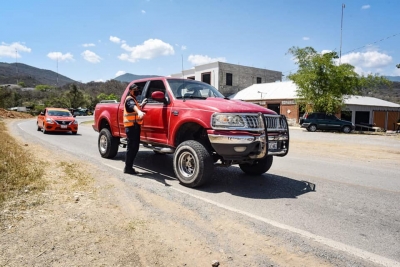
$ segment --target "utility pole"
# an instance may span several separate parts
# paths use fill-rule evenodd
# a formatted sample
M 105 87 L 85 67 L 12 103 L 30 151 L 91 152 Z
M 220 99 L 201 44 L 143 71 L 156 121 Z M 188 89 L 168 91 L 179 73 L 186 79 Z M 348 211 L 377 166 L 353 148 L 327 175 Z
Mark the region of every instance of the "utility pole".
M 56 85 L 58 88 L 58 56 L 57 59 L 57 78 Z
M 16 71 L 17 85 L 19 81 L 18 80 L 18 75 L 19 77 L 18 72 L 17 60 L 17 56 L 18 54 L 17 49 L 15 49 L 16 55 Z
M 343 20 L 343 11 L 345 7 L 345 4 L 342 4 L 341 22 L 341 27 L 340 42 L 340 47 L 339 62 L 339 66 L 341 63 L 341 59 L 342 43 L 342 36 Z

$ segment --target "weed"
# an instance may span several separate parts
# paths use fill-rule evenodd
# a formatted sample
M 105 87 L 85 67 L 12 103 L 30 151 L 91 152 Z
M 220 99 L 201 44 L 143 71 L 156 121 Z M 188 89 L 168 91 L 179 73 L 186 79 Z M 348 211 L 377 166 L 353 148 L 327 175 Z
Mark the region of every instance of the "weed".
M 0 150 L 0 207 L 2 207 L 6 201 L 24 194 L 34 192 L 40 192 L 44 190 L 46 186 L 46 182 L 43 177 L 44 171 L 44 165 L 39 161 L 35 160 L 34 156 L 32 155 L 11 136 L 8 133 L 4 122 L 0 122 L 0 134 L 2 141 L 2 147 Z

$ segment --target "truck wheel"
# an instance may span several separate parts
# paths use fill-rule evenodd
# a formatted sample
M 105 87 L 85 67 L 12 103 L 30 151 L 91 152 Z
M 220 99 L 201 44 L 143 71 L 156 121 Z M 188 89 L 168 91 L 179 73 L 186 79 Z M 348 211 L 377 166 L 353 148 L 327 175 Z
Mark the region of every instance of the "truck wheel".
M 239 166 L 244 173 L 251 175 L 260 175 L 268 171 L 272 165 L 273 161 L 273 156 L 267 156 L 264 158 L 256 161 L 252 164 L 247 163 L 245 164 L 239 164 Z
M 309 131 L 314 132 L 317 130 L 317 126 L 313 124 L 308 127 Z
M 213 159 L 210 154 L 202 144 L 198 142 L 193 140 L 189 140 L 182 143 L 178 146 L 174 154 L 173 165 L 175 174 L 182 185 L 194 188 L 201 185 L 205 183 L 211 174 L 213 170 Z
M 100 155 L 104 158 L 114 158 L 118 152 L 119 144 L 119 138 L 113 137 L 110 132 L 108 128 L 104 128 L 100 131 L 98 139 L 98 149 L 100 153 Z

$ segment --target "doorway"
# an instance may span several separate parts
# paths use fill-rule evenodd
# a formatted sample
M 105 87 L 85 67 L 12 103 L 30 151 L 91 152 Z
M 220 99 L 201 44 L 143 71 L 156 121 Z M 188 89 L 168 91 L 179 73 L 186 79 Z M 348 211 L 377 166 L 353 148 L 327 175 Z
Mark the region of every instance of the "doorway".
M 280 113 L 280 104 L 269 104 L 268 103 L 267 108 L 274 111 L 279 115 Z

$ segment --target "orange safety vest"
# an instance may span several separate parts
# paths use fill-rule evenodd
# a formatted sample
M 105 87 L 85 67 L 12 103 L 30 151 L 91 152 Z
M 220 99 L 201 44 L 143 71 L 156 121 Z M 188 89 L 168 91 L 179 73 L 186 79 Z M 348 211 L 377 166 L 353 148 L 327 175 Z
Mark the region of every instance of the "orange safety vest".
M 132 98 L 134 101 L 137 107 L 140 109 L 140 107 L 136 99 L 131 96 L 128 96 L 125 101 L 124 106 L 124 112 L 123 117 L 124 127 L 129 127 L 134 126 L 135 123 L 139 124 L 140 126 L 143 122 L 143 118 L 141 119 L 138 118 L 138 114 L 134 111 L 133 112 L 129 112 L 126 110 L 126 106 L 125 104 L 128 99 Z

